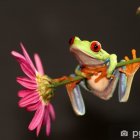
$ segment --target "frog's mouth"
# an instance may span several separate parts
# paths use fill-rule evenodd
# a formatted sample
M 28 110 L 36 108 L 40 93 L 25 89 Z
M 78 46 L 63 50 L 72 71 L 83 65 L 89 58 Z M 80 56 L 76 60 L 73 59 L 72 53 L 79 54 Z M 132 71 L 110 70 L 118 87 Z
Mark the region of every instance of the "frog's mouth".
M 75 56 L 78 61 L 81 65 L 94 66 L 102 65 L 105 63 L 103 61 L 99 60 L 95 59 L 97 58 L 92 57 L 84 52 L 83 52 L 80 50 L 76 48 L 71 47 L 70 50 Z

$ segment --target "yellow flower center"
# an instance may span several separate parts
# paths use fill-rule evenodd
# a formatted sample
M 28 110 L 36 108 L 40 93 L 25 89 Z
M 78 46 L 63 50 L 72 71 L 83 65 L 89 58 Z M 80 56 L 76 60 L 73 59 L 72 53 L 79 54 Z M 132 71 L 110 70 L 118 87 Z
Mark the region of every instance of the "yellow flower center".
M 43 102 L 43 103 L 48 104 L 51 99 L 52 98 L 54 94 L 53 93 L 53 89 L 49 87 L 51 80 L 47 75 L 43 75 L 43 76 L 39 74 L 37 74 L 36 77 L 37 84 L 38 86 L 37 90 L 41 99 Z

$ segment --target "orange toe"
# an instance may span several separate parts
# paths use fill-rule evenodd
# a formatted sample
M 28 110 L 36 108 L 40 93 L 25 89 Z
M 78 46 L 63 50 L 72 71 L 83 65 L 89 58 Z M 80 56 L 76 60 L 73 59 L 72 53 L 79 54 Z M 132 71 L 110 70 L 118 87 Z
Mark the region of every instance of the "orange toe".
M 136 50 L 134 49 L 132 49 L 132 55 L 133 59 L 136 59 Z

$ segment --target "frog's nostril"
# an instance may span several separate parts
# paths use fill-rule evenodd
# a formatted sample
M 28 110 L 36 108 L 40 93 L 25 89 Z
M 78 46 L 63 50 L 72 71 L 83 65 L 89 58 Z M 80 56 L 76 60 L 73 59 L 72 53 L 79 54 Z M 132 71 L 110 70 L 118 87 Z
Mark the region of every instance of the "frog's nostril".
M 69 44 L 72 45 L 74 42 L 75 37 L 71 37 L 69 40 Z

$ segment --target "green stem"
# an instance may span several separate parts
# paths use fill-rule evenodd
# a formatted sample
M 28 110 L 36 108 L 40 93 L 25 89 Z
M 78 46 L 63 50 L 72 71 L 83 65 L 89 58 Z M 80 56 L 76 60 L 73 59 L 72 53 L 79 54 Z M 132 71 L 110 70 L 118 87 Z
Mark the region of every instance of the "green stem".
M 140 58 L 135 58 L 137 59 L 134 59 L 126 61 L 119 62 L 116 67 L 116 68 L 130 64 L 140 62 Z
M 55 88 L 59 86 L 68 84 L 72 82 L 78 81 L 84 79 L 84 77 L 80 76 L 77 76 L 73 77 L 73 79 L 69 79 L 59 82 L 53 83 L 54 86 L 53 87 Z
M 55 88 L 56 88 L 56 87 L 68 84 L 72 82 L 77 81 L 84 79 L 84 77 L 80 76 L 74 76 L 76 77 L 72 77 L 74 78 L 70 80 L 71 79 L 69 79 L 59 82 L 52 83 L 54 84 L 49 86 Z M 140 58 L 135 58 L 137 59 L 134 59 L 126 61 L 122 61 L 118 63 L 117 64 L 116 68 L 130 64 L 140 62 Z

